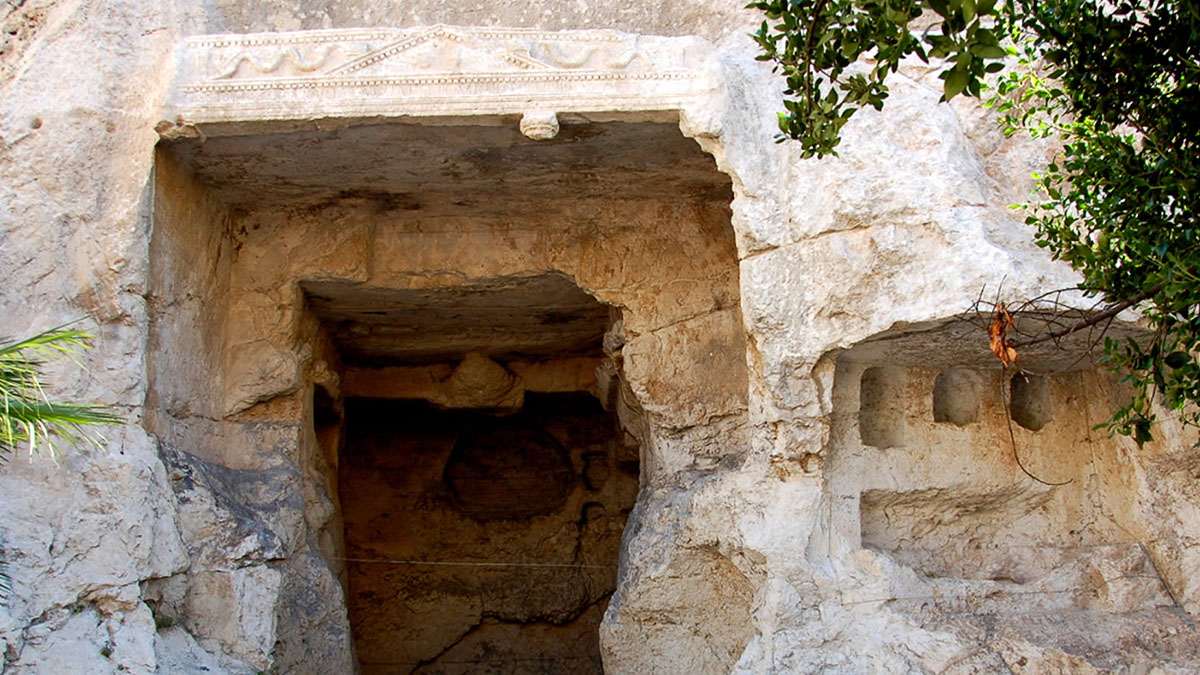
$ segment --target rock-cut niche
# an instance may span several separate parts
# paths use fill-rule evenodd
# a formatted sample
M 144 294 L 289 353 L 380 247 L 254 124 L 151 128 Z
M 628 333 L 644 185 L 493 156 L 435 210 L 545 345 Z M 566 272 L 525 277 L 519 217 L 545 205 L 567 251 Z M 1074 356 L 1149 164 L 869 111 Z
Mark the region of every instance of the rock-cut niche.
M 1128 657 L 1111 646 L 1137 643 L 1149 622 L 1170 622 L 1179 608 L 1147 545 L 1137 540 L 1143 516 L 1136 508 L 1141 480 L 1128 466 L 1134 445 L 1095 432 L 1095 424 L 1109 414 L 1112 382 L 1105 370 L 1092 363 L 1090 338 L 1080 335 L 1054 345 L 1031 345 L 1022 351 L 1022 368 L 1054 375 L 1015 374 L 1000 367 L 987 347 L 985 332 L 965 333 L 959 319 L 904 326 L 876 335 L 836 354 L 827 476 L 836 509 L 832 542 L 849 553 L 863 548 L 904 569 L 905 590 L 885 599 L 890 610 L 918 621 L 943 621 L 987 633 L 1015 618 L 1037 617 L 1039 629 L 1025 635 L 1040 650 L 1044 644 L 1118 664 Z M 1072 635 L 1069 644 L 1055 641 L 1057 635 Z
M 155 200 L 152 380 L 147 427 L 160 438 L 168 465 L 213 467 L 246 480 L 212 482 L 205 488 L 275 543 L 269 552 L 222 550 L 199 532 L 188 534 L 213 571 L 259 567 L 280 572 L 274 607 L 249 608 L 231 625 L 187 613 L 210 589 L 183 574 L 174 620 L 203 642 L 253 663 L 363 672 L 601 672 L 598 626 L 615 588 L 622 534 L 647 470 L 655 436 L 745 408 L 746 375 L 728 181 L 695 143 L 661 120 L 596 122 L 567 116 L 554 140 L 533 141 L 520 134 L 516 118 L 410 124 L 371 122 L 318 131 L 286 129 L 165 142 L 159 147 Z M 273 615 L 273 622 L 254 622 L 254 612 Z

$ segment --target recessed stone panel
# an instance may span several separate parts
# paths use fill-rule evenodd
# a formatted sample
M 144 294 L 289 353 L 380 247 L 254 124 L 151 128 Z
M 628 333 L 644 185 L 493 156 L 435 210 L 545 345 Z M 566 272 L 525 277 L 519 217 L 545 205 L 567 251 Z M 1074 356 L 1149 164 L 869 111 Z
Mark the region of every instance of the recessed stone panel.
M 1048 377 L 1029 375 L 1018 373 L 1010 379 L 1010 408 L 1012 420 L 1022 427 L 1034 431 L 1040 431 L 1052 420 L 1054 411 L 1050 388 L 1050 381 Z
M 859 428 L 862 444 L 883 448 L 902 446 L 906 439 L 906 424 L 905 417 L 907 404 L 905 388 L 905 370 L 895 367 L 871 367 L 863 371 L 860 384 Z
M 977 422 L 980 414 L 980 380 L 974 371 L 963 368 L 953 368 L 940 372 L 935 379 L 933 394 L 933 413 L 935 422 L 953 424 L 961 427 Z

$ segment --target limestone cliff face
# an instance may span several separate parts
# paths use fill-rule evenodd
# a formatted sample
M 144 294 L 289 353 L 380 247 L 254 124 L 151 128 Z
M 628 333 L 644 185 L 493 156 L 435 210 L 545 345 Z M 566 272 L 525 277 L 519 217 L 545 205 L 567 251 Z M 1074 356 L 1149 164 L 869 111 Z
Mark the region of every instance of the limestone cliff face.
M 83 369 L 52 373 L 57 392 L 116 405 L 130 422 L 109 434 L 107 449 L 12 461 L 0 468 L 0 538 L 15 592 L 0 610 L 0 670 L 6 672 L 592 672 L 1085 672 L 1150 668 L 1187 672 L 1200 662 L 1200 465 L 1191 436 L 1167 423 L 1143 450 L 1095 431 L 1118 387 L 1076 354 L 1023 354 L 1032 379 L 1001 374 L 982 337 L 953 321 L 986 287 L 1025 297 L 1073 284 L 1072 271 L 1041 253 L 1008 205 L 1026 195 L 1029 175 L 1054 149 L 1005 139 L 974 101 L 938 105 L 939 82 L 917 63 L 901 70 L 884 113 L 862 112 L 847 127 L 839 157 L 809 162 L 773 138 L 779 83 L 755 57 L 748 34 L 759 20 L 740 3 L 480 2 L 167 2 L 28 0 L 5 4 L 0 49 L 0 335 L 21 335 L 86 316 L 99 338 Z

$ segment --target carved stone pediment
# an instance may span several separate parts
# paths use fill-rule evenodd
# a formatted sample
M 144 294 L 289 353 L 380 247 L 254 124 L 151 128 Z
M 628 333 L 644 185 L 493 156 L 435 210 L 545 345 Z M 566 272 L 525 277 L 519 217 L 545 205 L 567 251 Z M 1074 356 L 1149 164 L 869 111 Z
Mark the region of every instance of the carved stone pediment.
M 184 45 L 172 109 L 181 121 L 192 124 L 360 116 L 410 116 L 523 113 L 531 109 L 583 113 L 678 110 L 712 90 L 712 49 L 699 39 L 647 37 L 600 30 L 553 32 L 519 29 L 438 26 L 409 29 L 360 29 L 193 37 Z

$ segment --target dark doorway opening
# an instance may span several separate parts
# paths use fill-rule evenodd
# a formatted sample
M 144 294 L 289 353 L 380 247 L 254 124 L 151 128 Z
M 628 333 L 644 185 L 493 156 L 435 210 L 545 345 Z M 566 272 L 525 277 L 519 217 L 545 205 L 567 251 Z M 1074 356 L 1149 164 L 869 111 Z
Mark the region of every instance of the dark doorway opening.
M 521 412 L 500 417 L 486 410 L 444 410 L 423 401 L 353 398 L 346 401 L 346 442 L 339 475 L 348 562 L 350 615 L 362 672 L 499 673 L 601 673 L 597 628 L 616 583 L 616 567 L 624 525 L 638 491 L 638 450 L 627 445 L 615 419 L 588 393 L 528 394 Z

